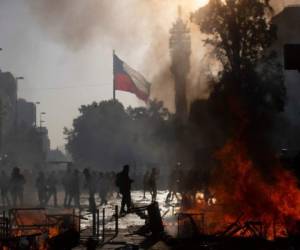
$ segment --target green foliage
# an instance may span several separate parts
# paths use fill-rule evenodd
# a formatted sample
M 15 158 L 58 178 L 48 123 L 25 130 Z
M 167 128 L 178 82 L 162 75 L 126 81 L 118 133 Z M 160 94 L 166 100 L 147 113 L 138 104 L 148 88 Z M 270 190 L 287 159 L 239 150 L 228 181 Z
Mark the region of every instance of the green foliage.
M 129 108 L 125 110 L 121 103 L 111 100 L 84 106 L 79 109 L 80 115 L 74 120 L 72 129 L 65 129 L 64 133 L 66 136 L 67 144 L 66 148 L 71 154 L 76 162 L 84 165 L 96 167 L 103 169 L 117 169 L 125 163 L 130 163 L 147 164 L 164 160 L 167 144 L 173 139 L 170 127 L 172 122 L 172 117 L 161 102 L 151 101 L 148 108 Z

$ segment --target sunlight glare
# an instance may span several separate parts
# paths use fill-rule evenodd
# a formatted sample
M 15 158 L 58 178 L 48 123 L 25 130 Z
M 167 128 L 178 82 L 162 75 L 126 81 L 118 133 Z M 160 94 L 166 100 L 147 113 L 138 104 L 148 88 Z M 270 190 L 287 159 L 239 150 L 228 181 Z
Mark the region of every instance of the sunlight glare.
M 205 5 L 210 1 L 208 0 L 195 0 L 196 2 L 197 7 L 201 7 Z

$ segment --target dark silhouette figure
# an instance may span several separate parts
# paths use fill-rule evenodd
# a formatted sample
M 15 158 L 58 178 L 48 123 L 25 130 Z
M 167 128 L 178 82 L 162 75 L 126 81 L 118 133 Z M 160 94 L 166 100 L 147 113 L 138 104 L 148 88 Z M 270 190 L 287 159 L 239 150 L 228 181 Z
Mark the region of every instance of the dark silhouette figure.
M 180 173 L 179 169 L 182 163 L 178 162 L 173 170 L 172 169 L 170 174 L 169 181 L 169 192 L 167 195 L 166 199 L 166 203 L 167 203 L 174 200 L 174 198 L 175 196 L 178 201 L 179 199 L 177 195 L 178 189 L 178 188 L 180 180 L 179 171 Z
M 47 205 L 51 198 L 52 196 L 53 198 L 53 203 L 56 208 L 57 204 L 57 185 L 58 181 L 56 175 L 54 171 L 52 171 L 48 177 L 46 181 L 47 189 L 48 192 L 47 197 L 46 203 Z
M 109 173 L 105 174 L 101 172 L 100 171 L 98 178 L 98 187 L 99 197 L 101 200 L 100 206 L 101 205 L 107 205 L 107 199 L 108 193 L 110 192 L 111 186 L 110 188 L 111 182 L 110 177 L 111 179 L 111 177 Z
M 67 169 L 62 179 L 62 184 L 64 191 L 65 194 L 64 199 L 64 207 L 66 207 L 68 206 L 68 202 L 70 198 L 71 181 L 72 174 L 71 169 L 71 163 L 69 163 L 67 167 Z
M 15 167 L 12 171 L 10 181 L 10 188 L 12 199 L 13 206 L 17 206 L 17 201 L 19 201 L 19 205 L 23 206 L 23 201 L 24 185 L 26 181 L 25 180 L 24 176 L 20 173 L 20 169 L 17 167 Z
M 116 184 L 119 188 L 121 196 L 122 194 L 121 208 L 120 213 L 123 214 L 130 211 L 131 207 L 131 185 L 133 181 L 129 176 L 129 165 L 125 165 L 123 168 L 122 172 L 118 173 L 116 179 Z M 127 211 L 125 213 L 125 206 L 127 207 Z
M 10 200 L 8 195 L 9 189 L 9 179 L 5 171 L 3 169 L 1 172 L 1 180 L 0 184 L 1 194 L 3 206 L 10 206 Z
M 95 211 L 96 209 L 95 195 L 96 189 L 96 176 L 95 176 L 91 174 L 89 169 L 85 168 L 83 172 L 85 179 L 85 186 L 88 190 L 89 196 L 89 210 L 91 211 Z
M 149 187 L 152 198 L 152 202 L 156 201 L 157 193 L 157 177 L 158 175 L 157 170 L 156 168 L 152 168 L 152 169 L 149 179 Z
M 42 206 L 42 207 L 46 205 L 47 193 L 46 179 L 44 174 L 43 172 L 39 172 L 38 177 L 37 177 L 35 185 L 37 190 L 38 198 L 40 206 Z
M 146 197 L 146 193 L 149 189 L 149 178 L 150 174 L 148 170 L 147 170 L 144 175 L 143 178 L 143 199 L 147 198 Z
M 73 200 L 74 200 L 74 203 L 75 207 L 79 208 L 80 206 L 80 182 L 79 171 L 76 169 L 75 169 L 72 174 L 70 180 L 70 188 L 68 188 L 69 194 L 68 207 L 70 207 Z

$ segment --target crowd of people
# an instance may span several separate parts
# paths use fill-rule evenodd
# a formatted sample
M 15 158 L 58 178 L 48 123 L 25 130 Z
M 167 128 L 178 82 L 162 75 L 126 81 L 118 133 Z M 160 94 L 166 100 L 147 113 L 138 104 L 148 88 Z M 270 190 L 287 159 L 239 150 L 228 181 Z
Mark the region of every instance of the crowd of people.
M 51 205 L 55 206 L 63 206 L 68 208 L 72 207 L 79 208 L 83 205 L 80 201 L 82 193 L 88 194 L 88 206 L 91 211 L 95 210 L 97 206 L 107 205 L 109 199 L 115 194 L 122 197 L 120 213 L 127 213 L 132 209 L 131 190 L 133 181 L 130 177 L 129 173 L 130 169 L 129 165 L 125 165 L 120 173 L 110 172 L 102 172 L 85 168 L 82 172 L 71 165 L 69 165 L 65 171 L 36 171 L 29 175 L 17 167 L 13 168 L 9 175 L 2 169 L 1 174 L 0 188 L 3 207 L 13 207 L 24 206 L 24 191 L 25 185 L 31 185 L 33 191 L 36 195 L 39 206 L 44 207 Z M 192 182 L 192 178 L 195 174 L 184 175 L 180 162 L 172 170 L 169 176 L 168 191 L 165 202 L 167 203 L 171 202 L 175 199 L 179 200 L 185 196 L 184 187 L 188 185 L 184 182 Z M 157 168 L 152 168 L 144 173 L 142 180 L 144 199 L 146 198 L 146 192 L 151 193 L 151 202 L 155 202 L 157 198 L 158 181 L 159 177 L 159 172 Z M 96 205 L 97 195 L 100 202 Z M 30 192 L 30 200 L 34 196 Z
M 89 195 L 89 205 L 90 209 L 96 208 L 95 197 L 97 193 L 100 200 L 100 205 L 105 205 L 111 195 L 117 191 L 115 183 L 116 174 L 113 172 L 108 172 L 104 173 L 99 171 L 91 171 L 88 169 L 83 170 L 82 172 L 69 166 L 65 171 L 38 171 L 37 174 L 26 171 L 21 171 L 17 166 L 12 169 L 10 174 L 3 170 L 1 171 L 0 178 L 0 189 L 2 201 L 2 206 L 7 207 L 20 207 L 28 204 L 32 205 L 36 202 L 32 195 L 24 203 L 24 195 L 26 188 L 32 192 L 36 193 L 37 201 L 39 206 L 44 207 L 50 205 L 57 206 L 61 205 L 65 207 L 80 207 L 80 196 L 86 190 Z M 58 194 L 60 190 L 63 196 L 61 204 L 59 204 Z

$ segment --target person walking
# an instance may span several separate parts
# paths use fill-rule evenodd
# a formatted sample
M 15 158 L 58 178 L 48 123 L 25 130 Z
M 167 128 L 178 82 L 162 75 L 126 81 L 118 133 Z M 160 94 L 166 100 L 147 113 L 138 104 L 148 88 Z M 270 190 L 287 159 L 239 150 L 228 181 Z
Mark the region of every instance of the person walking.
M 46 180 L 47 190 L 48 191 L 47 195 L 46 204 L 48 204 L 48 203 L 53 196 L 53 204 L 56 208 L 57 206 L 57 186 L 58 182 L 55 171 L 52 171 Z
M 120 193 L 122 196 L 121 206 L 120 213 L 123 214 L 130 212 L 131 206 L 132 206 L 131 195 L 131 185 L 133 181 L 134 180 L 130 179 L 129 174 L 130 169 L 129 165 L 125 165 L 120 173 L 117 174 L 116 179 L 116 183 L 119 188 L 120 192 Z M 127 209 L 125 212 L 125 205 Z

